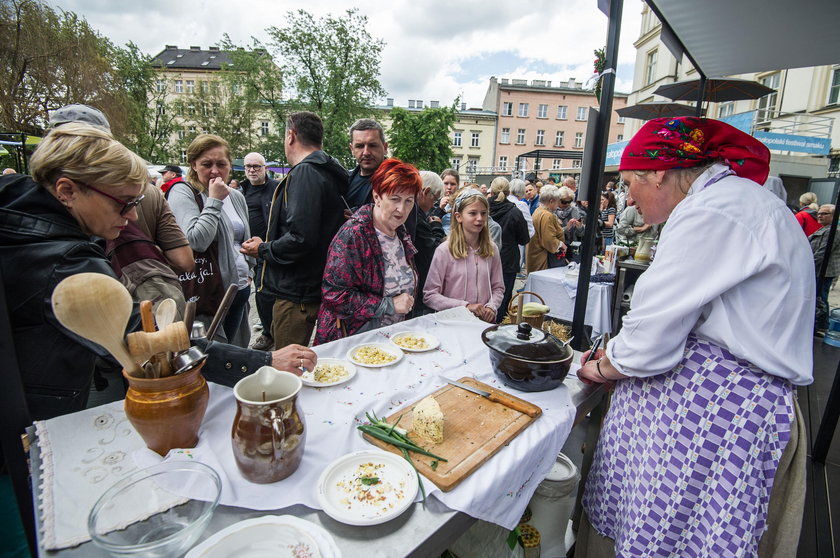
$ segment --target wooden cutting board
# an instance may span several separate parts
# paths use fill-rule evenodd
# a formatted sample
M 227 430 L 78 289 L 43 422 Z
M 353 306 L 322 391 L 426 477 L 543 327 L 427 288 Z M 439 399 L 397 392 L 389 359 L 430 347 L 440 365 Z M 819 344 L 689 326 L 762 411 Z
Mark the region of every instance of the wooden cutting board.
M 436 444 L 426 441 L 412 432 L 408 425 L 412 424 L 412 410 L 419 400 L 387 417 L 387 421 L 392 424 L 402 415 L 400 426 L 409 430 L 409 435 L 419 446 L 449 460 L 439 462 L 434 470 L 431 465 L 434 459 L 426 456 L 410 453 L 413 462 L 419 472 L 445 492 L 450 491 L 541 415 L 540 407 L 509 394 L 512 398 L 523 402 L 526 407 L 538 413 L 534 418 L 461 388 L 448 384 L 431 394 L 440 406 L 445 418 L 443 443 Z M 464 377 L 457 381 L 488 392 L 496 389 L 472 378 Z M 402 455 L 399 449 L 381 440 L 365 435 L 369 442 L 385 450 Z

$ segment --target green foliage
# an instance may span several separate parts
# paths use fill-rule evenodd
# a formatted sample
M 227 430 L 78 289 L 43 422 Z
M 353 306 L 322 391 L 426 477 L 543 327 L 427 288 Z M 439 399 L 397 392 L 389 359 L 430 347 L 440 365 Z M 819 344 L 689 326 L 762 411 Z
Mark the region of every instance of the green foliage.
M 324 149 L 349 165 L 354 164 L 348 150 L 348 128 L 358 118 L 370 116 L 372 105 L 386 94 L 379 81 L 379 67 L 384 42 L 371 36 L 367 29 L 367 18 L 353 8 L 340 17 L 328 16 L 318 19 L 304 10 L 288 13 L 285 27 L 272 27 L 267 30 L 271 38 L 271 45 L 277 58 L 283 61 L 282 72 L 286 79 L 286 85 L 292 89 L 291 99 L 284 108 L 288 110 L 309 110 L 318 114 L 324 122 Z
M 112 47 L 111 43 L 92 29 L 84 19 L 69 11 L 56 11 L 48 5 L 32 0 L 0 0 L 0 86 L 0 129 L 40 135 L 46 127 L 49 111 L 71 103 L 83 103 L 95 106 L 110 115 L 119 116 L 118 84 L 109 57 Z
M 450 132 L 457 119 L 457 98 L 451 107 L 425 108 L 421 111 L 410 111 L 396 106 L 391 112 L 392 124 L 388 134 L 390 149 L 394 156 L 412 164 L 419 169 L 432 171 L 438 173 L 450 166 L 452 155 Z
M 174 160 L 176 150 L 170 138 L 175 128 L 172 111 L 158 111 L 157 107 L 165 102 L 165 91 L 158 91 L 156 85 L 157 77 L 151 62 L 151 57 L 142 53 L 134 43 L 130 42 L 123 48 L 114 48 L 111 53 L 117 79 L 121 86 L 120 90 L 125 127 L 112 127 L 115 137 L 146 160 L 155 162 Z

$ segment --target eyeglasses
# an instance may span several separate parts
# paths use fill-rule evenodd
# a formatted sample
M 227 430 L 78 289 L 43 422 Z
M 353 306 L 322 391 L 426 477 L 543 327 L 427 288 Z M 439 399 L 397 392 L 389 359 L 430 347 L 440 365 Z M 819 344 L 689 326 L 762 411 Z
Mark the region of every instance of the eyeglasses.
M 571 203 L 573 201 L 571 200 L 562 200 L 562 199 L 558 202 L 562 205 L 567 205 Z
M 245 165 L 244 165 L 246 169 L 255 170 L 259 170 L 257 169 L 263 168 L 264 165 L 252 164 L 247 164 Z
M 96 192 L 118 203 L 121 207 L 119 214 L 120 216 L 124 216 L 134 208 L 138 206 L 145 196 L 142 194 L 136 198 L 127 202 L 96 188 L 89 184 L 79 182 L 79 183 Z

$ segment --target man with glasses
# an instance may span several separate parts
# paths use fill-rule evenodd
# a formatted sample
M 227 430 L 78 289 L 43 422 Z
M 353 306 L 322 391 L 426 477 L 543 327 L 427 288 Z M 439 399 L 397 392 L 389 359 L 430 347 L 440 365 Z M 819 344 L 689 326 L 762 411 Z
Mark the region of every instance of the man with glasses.
M 579 242 L 583 240 L 585 213 L 574 201 L 575 193 L 567 186 L 561 186 L 559 189 L 559 196 L 558 207 L 555 214 L 560 221 L 564 231 L 564 237 L 568 246 L 573 242 Z M 570 252 L 571 258 L 575 261 L 579 261 L 579 254 Z
M 816 327 L 818 334 L 827 328 L 828 302 L 828 296 L 835 278 L 840 274 L 840 238 L 835 238 L 831 249 L 828 263 L 822 285 L 818 285 L 818 306 Z M 816 214 L 817 221 L 821 228 L 812 233 L 809 239 L 814 257 L 815 271 L 818 277 L 826 252 L 828 238 L 832 221 L 834 217 L 835 207 L 832 203 L 820 206 Z
M 245 195 L 249 216 L 249 224 L 252 235 L 261 238 L 266 238 L 267 225 L 270 213 L 272 200 L 278 181 L 268 177 L 265 158 L 261 153 L 252 152 L 245 156 L 244 161 L 246 179 L 239 185 Z M 255 269 L 255 298 L 257 310 L 262 328 L 261 334 L 251 347 L 258 350 L 269 350 L 275 345 L 271 334 L 272 312 L 274 297 L 260 290 L 265 261 L 258 257 Z

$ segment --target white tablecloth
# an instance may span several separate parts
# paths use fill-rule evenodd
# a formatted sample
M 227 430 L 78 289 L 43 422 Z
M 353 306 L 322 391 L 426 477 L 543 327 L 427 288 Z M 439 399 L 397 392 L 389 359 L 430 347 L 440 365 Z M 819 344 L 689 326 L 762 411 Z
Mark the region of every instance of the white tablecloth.
M 319 510 L 316 494 L 317 479 L 325 466 L 344 454 L 373 447 L 355 430 L 367 410 L 384 417 L 445 385 L 446 380 L 468 376 L 511 392 L 540 406 L 544 414 L 451 492 L 443 493 L 427 480 L 423 480 L 430 497 L 426 505 L 436 505 L 435 498 L 449 508 L 513 529 L 537 486 L 549 471 L 572 428 L 575 412 L 565 385 L 547 392 L 522 393 L 502 385 L 492 373 L 488 351 L 479 338 L 486 324 L 474 320 L 469 313 L 457 314 L 461 319 L 451 320 L 434 314 L 314 348 L 320 357 L 344 357 L 349 349 L 359 344 L 387 340 L 391 334 L 408 329 L 429 331 L 441 339 L 440 348 L 424 353 L 407 354 L 397 365 L 379 369 L 358 368 L 358 373 L 349 383 L 327 388 L 304 387 L 298 401 L 308 429 L 304 457 L 299 469 L 286 480 L 266 485 L 256 485 L 243 480 L 233 460 L 229 434 L 236 407 L 231 389 L 212 384 L 210 402 L 201 430 L 197 448 L 172 451 L 167 459 L 192 459 L 204 462 L 218 471 L 223 481 L 222 504 L 261 510 L 275 510 L 299 503 Z M 135 469 L 161 460 L 159 456 L 148 450 L 126 420 L 120 402 L 35 424 L 43 458 L 44 546 L 51 549 L 75 545 L 88 539 L 85 527 L 87 515 L 97 497 L 119 478 Z
M 530 273 L 526 281 L 524 290 L 535 292 L 540 295 L 551 309 L 548 316 L 571 322 L 573 318 L 575 301 L 574 294 L 577 287 L 577 275 L 566 277 L 567 268 L 554 268 Z M 588 296 L 584 323 L 592 327 L 593 337 L 605 333 L 611 333 L 611 309 L 613 285 L 600 283 L 591 283 L 588 290 Z M 540 301 L 531 295 L 525 295 L 525 302 Z

